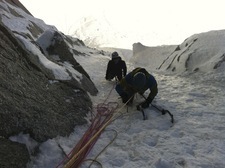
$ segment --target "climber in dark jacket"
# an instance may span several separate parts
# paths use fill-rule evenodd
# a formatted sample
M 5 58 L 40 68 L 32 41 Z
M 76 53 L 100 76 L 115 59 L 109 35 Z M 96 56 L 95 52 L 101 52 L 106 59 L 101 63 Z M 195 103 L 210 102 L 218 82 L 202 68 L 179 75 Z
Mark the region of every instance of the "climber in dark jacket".
M 115 79 L 120 81 L 126 74 L 127 73 L 127 69 L 125 61 L 122 60 L 120 56 L 119 56 L 117 52 L 113 52 L 112 54 L 112 58 L 108 63 L 106 73 L 106 77 L 105 75 L 106 80 L 110 80 L 109 81 L 113 79 L 114 77 Z
M 150 91 L 149 95 L 148 96 L 145 101 L 138 105 L 137 107 L 145 108 L 149 107 L 149 106 L 157 94 L 158 92 L 157 83 L 156 79 L 143 68 L 138 67 L 140 68 L 136 68 L 131 72 L 129 73 L 117 84 L 115 90 L 116 88 L 117 93 L 121 96 L 123 103 L 132 103 L 133 99 L 135 93 L 139 93 L 139 94 L 143 95 L 146 90 L 149 89 Z

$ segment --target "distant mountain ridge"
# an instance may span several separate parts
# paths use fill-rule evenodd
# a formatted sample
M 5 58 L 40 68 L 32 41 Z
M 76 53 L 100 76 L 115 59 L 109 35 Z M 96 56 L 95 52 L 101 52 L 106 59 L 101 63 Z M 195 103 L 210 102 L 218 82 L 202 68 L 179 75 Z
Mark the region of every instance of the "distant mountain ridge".
M 103 16 L 97 18 L 92 16 L 88 16 L 90 17 L 85 17 L 78 21 L 74 27 L 73 26 L 74 31 L 71 35 L 80 39 L 88 46 L 96 48 L 111 47 L 120 46 L 117 48 L 123 48 L 128 45 L 127 44 L 128 38 L 125 34 L 122 34 L 113 27 L 107 19 Z M 131 45 L 130 48 L 132 47 Z

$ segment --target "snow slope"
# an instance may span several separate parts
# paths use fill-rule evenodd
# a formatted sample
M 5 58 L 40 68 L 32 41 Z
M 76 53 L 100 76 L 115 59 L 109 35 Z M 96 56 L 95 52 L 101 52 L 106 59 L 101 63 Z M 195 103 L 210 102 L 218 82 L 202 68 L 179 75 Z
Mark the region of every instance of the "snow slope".
M 165 61 L 160 67 L 160 69 L 165 70 L 169 69 L 170 70 L 178 72 L 189 71 L 202 71 L 207 72 L 220 67 L 224 67 L 225 53 L 225 47 L 224 49 L 225 41 L 225 35 L 224 30 L 219 30 L 221 31 L 212 31 L 204 33 L 194 35 L 185 40 L 179 47 L 176 51 L 169 55 Z
M 153 73 L 157 80 L 159 85 L 159 93 L 153 103 L 163 108 L 168 110 L 174 115 L 175 123 L 171 124 L 169 115 L 162 115 L 153 106 L 144 111 L 148 116 L 148 120 L 142 120 L 142 113 L 136 110 L 135 105 L 144 100 L 140 96 L 136 96 L 133 107 L 125 108 L 120 109 L 123 115 L 108 126 L 97 142 L 87 158 L 94 158 L 99 154 L 97 160 L 103 167 L 112 168 L 128 168 L 132 167 L 153 168 L 178 168 L 182 167 L 209 168 L 213 167 L 218 168 L 223 168 L 225 165 L 224 156 L 225 158 L 225 127 L 224 123 L 225 117 L 224 108 L 225 90 L 223 89 L 225 81 L 224 71 L 214 70 L 209 67 L 208 72 L 192 72 L 177 73 L 166 71 L 162 71 L 150 70 L 154 62 L 149 59 L 145 67 L 148 70 Z M 64 157 L 57 144 L 60 144 L 66 153 L 69 153 L 79 139 L 88 127 L 88 125 L 75 128 L 74 132 L 68 137 L 58 137 L 44 143 L 40 146 L 41 154 L 35 158 L 31 162 L 28 167 L 55 167 Z M 109 82 L 104 79 L 106 66 L 109 59 L 100 55 L 94 55 L 89 58 L 80 58 L 79 62 L 84 66 L 99 89 L 99 93 L 97 97 L 92 97 L 94 105 L 105 102 L 118 102 L 121 108 L 122 103 L 114 89 L 115 82 Z M 101 153 L 101 150 L 110 142 L 116 134 L 109 130 L 116 130 L 118 135 L 111 145 Z M 140 66 L 139 62 L 133 63 L 128 61 L 128 70 L 130 71 L 135 67 Z M 88 167 L 91 162 L 85 162 L 81 167 Z M 99 164 L 94 164 L 90 167 L 100 167 Z M 178 62 L 176 66 L 180 66 Z M 140 58 L 143 55 L 139 54 Z

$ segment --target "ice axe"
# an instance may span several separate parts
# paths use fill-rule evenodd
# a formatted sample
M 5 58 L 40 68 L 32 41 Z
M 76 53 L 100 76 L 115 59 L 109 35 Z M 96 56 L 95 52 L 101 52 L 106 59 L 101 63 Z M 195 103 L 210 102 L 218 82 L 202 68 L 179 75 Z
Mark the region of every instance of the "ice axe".
M 174 123 L 174 119 L 173 115 L 169 110 L 161 109 L 155 105 L 151 104 L 151 106 L 152 106 L 162 113 L 162 115 L 165 115 L 167 112 L 169 114 L 171 118 L 171 122 Z
M 151 106 L 153 107 L 162 113 L 162 115 L 165 115 L 167 112 L 169 114 L 171 118 L 171 122 L 174 123 L 174 118 L 172 113 L 168 110 L 162 108 L 162 109 L 158 107 L 155 105 L 154 106 L 151 102 Z M 140 109 L 141 111 L 142 108 L 143 111 L 143 108 L 140 107 L 142 106 L 138 105 L 137 107 L 138 111 Z M 146 100 L 147 100 L 145 96 L 141 94 L 142 97 Z

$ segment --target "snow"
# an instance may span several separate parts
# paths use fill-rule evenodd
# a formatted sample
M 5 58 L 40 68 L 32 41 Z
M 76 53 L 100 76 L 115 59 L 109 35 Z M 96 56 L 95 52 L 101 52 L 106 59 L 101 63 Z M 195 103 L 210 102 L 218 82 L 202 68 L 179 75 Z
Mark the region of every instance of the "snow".
M 169 57 L 162 65 L 162 69 L 166 70 L 168 68 L 172 69 L 173 68 L 174 68 L 178 71 L 182 72 L 186 70 L 193 71 L 198 70 L 206 72 L 211 71 L 217 64 L 219 61 L 223 60 L 225 51 L 224 47 L 223 47 L 225 43 L 225 37 L 224 30 L 221 30 L 217 31 L 212 31 L 205 33 L 197 34 L 192 36 L 187 39 L 179 46 L 180 50 L 175 52 L 169 56 Z
M 23 37 L 22 36 L 18 36 L 18 40 L 19 38 L 20 40 L 24 45 L 27 50 L 36 55 L 37 55 L 41 63 L 47 68 L 51 70 L 52 70 L 53 73 L 56 79 L 65 80 L 70 80 L 71 78 L 67 72 L 66 73 L 66 68 L 62 66 L 60 66 L 57 64 L 49 60 L 43 55 L 38 46 L 32 43 Z
M 125 108 L 120 109 L 123 115 L 110 124 L 101 135 L 91 152 L 87 157 L 94 159 L 108 143 L 110 143 L 116 134 L 112 130 L 116 131 L 117 135 L 115 140 L 100 155 L 96 160 L 101 163 L 102 167 L 121 167 L 126 168 L 135 167 L 150 168 L 199 167 L 203 168 L 214 167 L 221 168 L 225 166 L 224 156 L 225 158 L 225 127 L 224 122 L 225 118 L 224 109 L 225 111 L 224 102 L 225 92 L 223 88 L 225 80 L 223 73 L 217 73 L 209 69 L 208 73 L 201 72 L 193 74 L 184 73 L 180 75 L 170 73 L 151 70 L 152 61 L 151 60 L 146 68 L 154 74 L 159 84 L 159 93 L 153 103 L 163 108 L 168 110 L 174 115 L 175 123 L 171 124 L 169 115 L 161 115 L 155 108 L 151 107 L 145 110 L 149 120 L 142 120 L 142 114 L 135 109 L 135 104 L 143 100 L 140 96 L 136 96 L 133 107 Z M 58 145 L 59 143 L 65 152 L 69 153 L 79 140 L 88 127 L 88 125 L 76 127 L 73 133 L 68 137 L 58 137 L 41 144 L 39 148 L 41 153 L 31 161 L 28 167 L 36 168 L 41 167 L 56 167 L 65 157 Z M 106 100 L 106 102 L 118 102 L 121 108 L 122 106 L 121 101 L 114 89 L 115 81 L 109 82 L 104 79 L 106 67 L 109 58 L 101 55 L 93 55 L 90 57 L 77 57 L 78 62 L 84 67 L 99 90 L 98 96 L 92 98 L 95 105 L 102 103 Z M 130 71 L 138 65 L 137 61 L 133 66 L 132 62 L 128 62 L 128 70 Z M 80 167 L 88 167 L 91 162 L 86 162 Z M 100 167 L 96 163 L 90 167 Z
M 22 10 L 12 5 L 1 2 L 0 1 L 0 6 L 2 6 L 2 10 L 0 10 L 0 14 L 2 17 L 2 21 L 6 27 L 7 26 L 10 30 L 17 32 L 28 34 L 34 39 L 38 38 L 37 37 L 33 37 L 31 33 L 28 30 L 31 26 L 35 24 L 39 26 L 41 29 L 46 30 L 51 29 L 58 30 L 53 26 L 47 25 L 41 20 L 33 17 Z M 14 9 L 17 14 L 15 17 L 15 15 L 10 13 L 10 9 Z
M 183 167 L 210 168 L 214 167 L 219 168 L 225 168 L 225 123 L 225 108 L 224 104 L 225 100 L 225 92 L 224 88 L 225 78 L 223 61 L 218 69 L 214 69 L 215 64 L 223 59 L 225 38 L 224 37 L 225 31 L 216 31 L 192 36 L 185 41 L 180 46 L 180 50 L 175 52 L 169 56 L 163 52 L 156 52 L 155 48 L 150 48 L 139 45 L 135 45 L 135 55 L 132 56 L 131 51 L 121 49 L 117 49 L 121 56 L 126 60 L 129 72 L 137 66 L 143 66 L 156 77 L 158 84 L 159 92 L 153 103 L 160 107 L 168 110 L 174 115 L 175 123 L 171 124 L 169 114 L 163 115 L 153 107 L 144 110 L 149 119 L 143 121 L 141 112 L 136 110 L 135 105 L 144 100 L 138 94 L 135 98 L 133 107 L 124 108 L 118 95 L 114 89 L 115 85 L 115 81 L 110 82 L 105 80 L 105 73 L 107 64 L 110 57 L 101 55 L 96 52 L 91 53 L 89 48 L 80 47 L 81 51 L 90 56 L 75 56 L 76 60 L 83 66 L 99 90 L 98 96 L 91 96 L 94 106 L 104 102 L 116 102 L 120 105 L 118 109 L 122 115 L 110 124 L 101 135 L 93 148 L 87 157 L 93 159 L 97 156 L 96 160 L 105 168 L 135 168 L 139 167 L 144 168 L 178 168 Z M 88 124 L 75 127 L 70 136 L 66 137 L 59 136 L 40 144 L 39 149 L 40 153 L 29 162 L 27 168 L 55 168 L 65 157 L 63 151 L 68 154 L 85 132 L 90 124 L 91 113 L 87 116 Z M 56 78 L 68 80 L 69 76 L 66 70 L 72 71 L 73 77 L 78 76 L 69 63 L 60 66 L 48 60 L 33 43 L 19 35 L 16 36 L 20 39 L 28 50 L 38 56 L 42 64 L 53 71 Z M 29 33 L 24 24 L 15 23 L 11 16 L 2 9 L 0 12 L 3 17 L 2 22 L 14 31 Z M 20 135 L 9 138 L 12 140 L 25 143 L 31 153 L 37 143 L 27 135 Z M 55 31 L 55 27 L 46 26 L 43 21 L 28 17 L 28 22 L 31 20 L 38 24 L 45 30 L 51 29 Z M 81 167 L 88 167 L 91 162 L 85 162 Z M 177 55 L 182 56 L 180 61 L 174 61 Z M 91 167 L 100 167 L 95 162 Z M 102 149 L 111 142 L 112 142 L 103 152 Z M 19 9 L 15 8 L 16 11 L 22 15 L 22 13 Z M 162 64 L 161 68 L 157 69 L 155 68 Z M 145 49 L 145 52 L 136 52 Z M 157 59 L 153 56 L 157 53 Z M 151 57 L 146 57 L 147 53 Z M 176 67 L 176 71 L 171 70 Z M 194 71 L 197 67 L 199 71 Z

